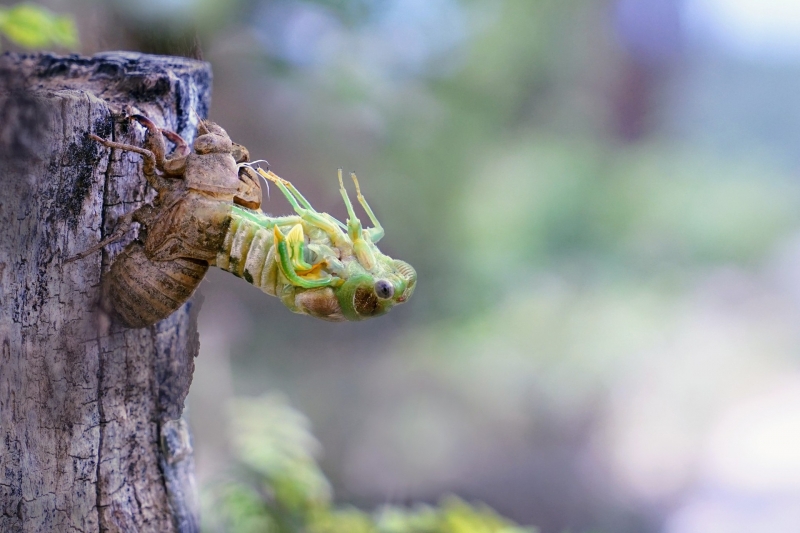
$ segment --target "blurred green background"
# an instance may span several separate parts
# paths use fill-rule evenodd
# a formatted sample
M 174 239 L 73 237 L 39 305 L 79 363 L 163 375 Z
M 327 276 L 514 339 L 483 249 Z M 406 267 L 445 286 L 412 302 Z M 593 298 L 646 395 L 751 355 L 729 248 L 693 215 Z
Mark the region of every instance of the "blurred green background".
M 48 0 L 39 4 L 75 16 L 83 53 L 120 49 L 202 56 L 214 66 L 212 118 L 278 174 L 294 182 L 318 210 L 345 217 L 334 174 L 339 167 L 358 172 L 366 196 L 387 231 L 381 250 L 416 266 L 420 282 L 412 300 L 381 319 L 355 324 L 330 324 L 288 313 L 279 302 L 224 272 L 211 272 L 202 288 L 201 349 L 188 406 L 194 432 L 199 481 L 206 493 L 242 473 L 237 447 L 243 410 L 231 410 L 232 400 L 281 391 L 291 405 L 306 414 L 322 449 L 321 466 L 338 501 L 370 510 L 384 504 L 436 503 L 444 493 L 484 502 L 517 523 L 537 525 L 541 532 L 775 533 L 800 531 L 800 113 L 800 5 L 790 0 L 236 0 Z M 208 531 L 221 530 L 221 507 L 211 503 L 204 512 Z M 263 208 L 272 214 L 289 214 L 289 206 L 275 190 Z M 255 425 L 269 419 L 267 407 L 246 410 Z

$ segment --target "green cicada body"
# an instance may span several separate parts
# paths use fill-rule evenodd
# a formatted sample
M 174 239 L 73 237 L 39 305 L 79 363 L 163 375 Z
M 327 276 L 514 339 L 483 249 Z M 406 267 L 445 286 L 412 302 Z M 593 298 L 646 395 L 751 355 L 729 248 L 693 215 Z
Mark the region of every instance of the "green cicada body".
M 412 294 L 416 281 L 416 272 L 405 262 L 392 259 L 380 252 L 365 230 L 355 243 L 343 228 L 347 227 L 326 214 L 317 212 L 297 202 L 306 202 L 289 183 L 273 174 L 259 169 L 262 176 L 276 183 L 296 208 L 298 216 L 270 217 L 260 212 L 233 205 L 231 211 L 231 218 L 222 247 L 213 265 L 239 276 L 269 294 L 278 297 L 291 311 L 333 321 L 356 321 L 385 314 L 395 305 L 406 301 Z M 359 251 L 362 247 L 368 250 L 367 260 Z
M 339 186 L 349 215 L 346 225 L 327 214 L 317 212 L 290 182 L 262 169 L 253 170 L 246 148 L 231 142 L 225 130 L 215 124 L 202 121 L 192 150 L 178 134 L 159 128 L 143 115 L 129 116 L 149 130 L 145 149 L 92 137 L 108 147 L 143 154 L 145 178 L 158 193 L 154 201 L 125 216 L 112 236 L 72 259 L 84 257 L 121 237 L 133 221 L 141 223 L 140 240 L 132 243 L 117 257 L 103 283 L 102 307 L 131 327 L 146 327 L 171 314 L 190 297 L 211 265 L 227 270 L 281 300 L 291 311 L 333 321 L 355 321 L 381 315 L 411 297 L 417 277 L 412 266 L 382 254 L 375 244 L 385 233 L 360 191 L 356 176 L 352 175 L 359 201 L 374 226 L 365 230 L 356 216 L 339 172 Z M 295 216 L 271 217 L 259 211 L 261 196 L 257 173 L 277 185 L 295 210 Z M 177 145 L 172 158 L 165 157 L 166 139 Z

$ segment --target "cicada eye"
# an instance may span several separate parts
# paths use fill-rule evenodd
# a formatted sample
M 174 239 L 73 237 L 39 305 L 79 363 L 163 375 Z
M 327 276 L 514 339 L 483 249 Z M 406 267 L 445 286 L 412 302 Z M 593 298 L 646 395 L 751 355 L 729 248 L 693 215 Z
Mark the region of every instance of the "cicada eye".
M 375 293 L 378 298 L 383 299 L 387 299 L 391 298 L 394 294 L 394 287 L 389 281 L 385 280 L 378 280 L 374 286 Z

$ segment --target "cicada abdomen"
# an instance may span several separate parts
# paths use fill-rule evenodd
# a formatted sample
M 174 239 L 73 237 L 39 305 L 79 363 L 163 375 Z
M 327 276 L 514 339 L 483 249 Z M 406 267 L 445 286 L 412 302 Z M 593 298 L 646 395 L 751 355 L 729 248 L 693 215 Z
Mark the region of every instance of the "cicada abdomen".
M 167 261 L 154 261 L 148 258 L 141 242 L 132 242 L 116 258 L 103 282 L 103 298 L 102 307 L 108 312 L 113 309 L 128 326 L 134 328 L 147 327 L 168 316 L 182 305 L 192 294 L 203 278 L 209 267 L 207 262 L 185 258 L 178 258 Z
M 299 283 L 290 273 L 287 277 L 286 266 L 281 264 L 280 245 L 276 246 L 276 236 L 279 240 L 283 238 L 282 228 L 289 229 L 288 233 L 300 231 L 299 217 L 294 216 L 282 217 L 268 217 L 262 213 L 233 206 L 227 233 L 215 261 L 212 264 L 241 278 L 270 295 L 278 297 L 292 311 L 332 321 L 344 320 L 339 304 L 328 279 L 320 279 L 319 271 L 315 282 L 304 281 Z M 334 259 L 328 259 L 328 263 L 339 262 Z M 313 253 L 309 247 L 307 255 Z
M 216 266 L 246 280 L 268 294 L 275 296 L 277 291 L 278 275 L 278 266 L 275 259 L 274 240 L 274 233 L 248 217 L 249 213 L 236 209 L 232 211 L 227 233 L 215 261 Z M 253 219 L 258 215 L 252 213 Z

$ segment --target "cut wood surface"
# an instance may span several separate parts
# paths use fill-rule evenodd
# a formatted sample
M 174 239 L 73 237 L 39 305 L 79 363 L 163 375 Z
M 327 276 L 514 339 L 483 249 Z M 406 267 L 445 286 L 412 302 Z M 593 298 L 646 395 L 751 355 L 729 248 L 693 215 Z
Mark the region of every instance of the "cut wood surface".
M 181 417 L 197 354 L 196 299 L 153 327 L 127 330 L 98 312 L 101 274 L 136 233 L 134 229 L 125 240 L 77 262 L 66 261 L 113 232 L 117 219 L 149 199 L 139 155 L 106 148 L 88 138 L 86 133 L 141 146 L 144 131 L 122 119 L 129 112 L 137 112 L 192 141 L 199 116 L 205 116 L 210 102 L 210 68 L 207 63 L 180 58 L 129 53 L 105 53 L 93 57 L 7 54 L 0 56 L 0 360 L 0 528 L 1 532 L 198 531 L 190 435 Z

